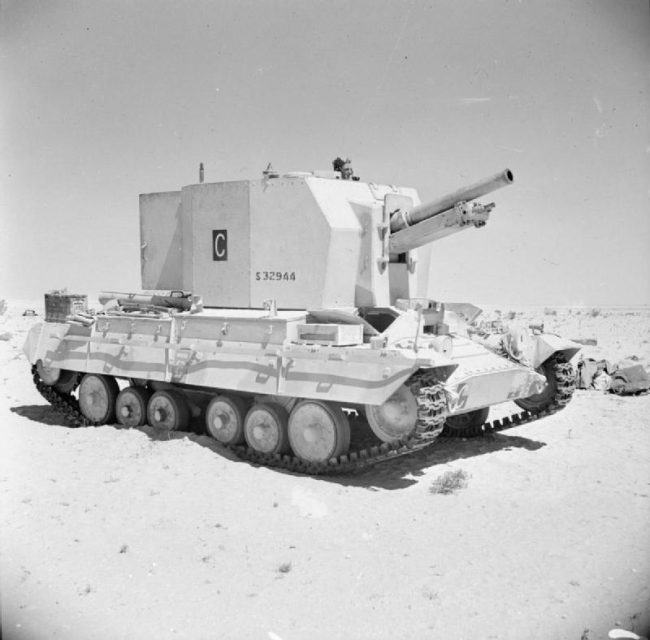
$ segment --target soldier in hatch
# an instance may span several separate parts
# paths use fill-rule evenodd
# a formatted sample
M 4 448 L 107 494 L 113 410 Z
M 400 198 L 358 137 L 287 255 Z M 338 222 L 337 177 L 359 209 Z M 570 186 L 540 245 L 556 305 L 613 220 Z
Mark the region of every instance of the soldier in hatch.
M 351 166 L 351 161 L 349 158 L 344 160 L 338 156 L 332 163 L 334 171 L 340 172 L 343 180 L 353 180 L 357 181 L 360 179 L 358 177 L 354 176 L 354 172 Z

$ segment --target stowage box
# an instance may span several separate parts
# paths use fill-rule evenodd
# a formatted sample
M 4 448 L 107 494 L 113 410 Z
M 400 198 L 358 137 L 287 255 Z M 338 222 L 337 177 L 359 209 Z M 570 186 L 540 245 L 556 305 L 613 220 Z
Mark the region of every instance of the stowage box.
M 45 322 L 64 322 L 68 315 L 87 311 L 87 295 L 61 293 L 59 292 L 45 293 Z

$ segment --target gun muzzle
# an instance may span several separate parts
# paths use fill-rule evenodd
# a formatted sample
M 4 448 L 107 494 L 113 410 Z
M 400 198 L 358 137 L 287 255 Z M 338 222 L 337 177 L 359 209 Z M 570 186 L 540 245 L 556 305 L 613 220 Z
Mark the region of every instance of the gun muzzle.
M 505 186 L 512 184 L 514 180 L 513 174 L 508 168 L 493 176 L 474 184 L 442 197 L 417 206 L 409 211 L 400 211 L 393 214 L 390 221 L 390 232 L 395 232 L 417 224 L 432 217 L 454 208 L 458 203 L 471 201 Z

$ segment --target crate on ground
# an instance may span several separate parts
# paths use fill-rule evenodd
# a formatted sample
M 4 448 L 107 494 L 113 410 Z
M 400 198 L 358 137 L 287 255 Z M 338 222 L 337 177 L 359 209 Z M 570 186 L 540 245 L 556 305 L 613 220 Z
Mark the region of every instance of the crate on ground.
M 87 311 L 87 295 L 75 294 L 71 294 L 60 291 L 54 291 L 45 294 L 45 322 L 61 322 L 65 321 L 68 315 Z

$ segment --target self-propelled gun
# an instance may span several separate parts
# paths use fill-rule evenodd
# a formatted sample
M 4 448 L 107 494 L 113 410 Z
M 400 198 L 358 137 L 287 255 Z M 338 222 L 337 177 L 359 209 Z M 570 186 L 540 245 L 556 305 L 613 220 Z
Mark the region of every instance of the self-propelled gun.
M 476 325 L 477 309 L 471 305 L 439 302 L 430 298 L 430 256 L 434 242 L 452 233 L 484 226 L 495 204 L 476 200 L 514 181 L 508 170 L 423 205 L 414 189 L 350 179 L 336 171 L 278 173 L 269 168 L 260 179 L 193 184 L 176 191 L 140 195 L 142 293 L 103 292 L 100 311 L 89 312 L 53 295 L 46 321 L 33 327 L 24 346 L 40 393 L 76 424 L 97 425 L 116 422 L 133 428 L 147 424 L 160 432 L 199 428 L 247 460 L 306 473 L 346 472 L 412 452 L 433 443 L 441 433 L 467 436 L 528 421 L 562 408 L 571 398 L 574 383 L 569 361 L 579 348 L 576 344 L 539 330 L 506 329 L 487 332 Z M 488 423 L 490 407 L 508 401 L 517 402 L 523 410 L 502 421 Z

